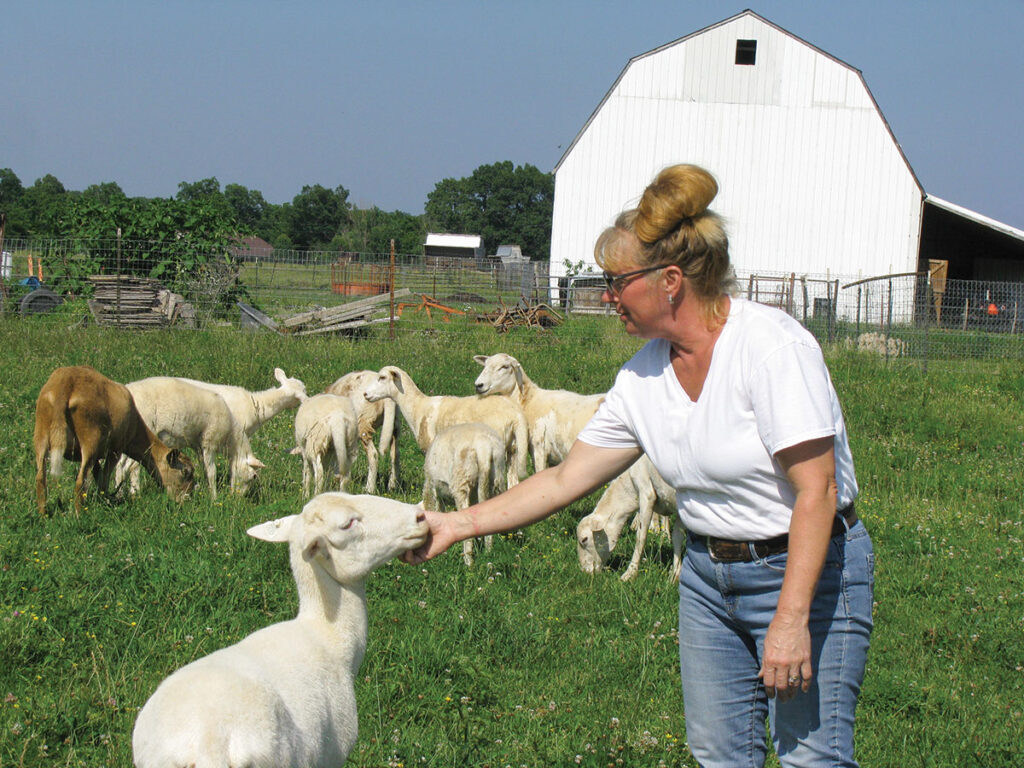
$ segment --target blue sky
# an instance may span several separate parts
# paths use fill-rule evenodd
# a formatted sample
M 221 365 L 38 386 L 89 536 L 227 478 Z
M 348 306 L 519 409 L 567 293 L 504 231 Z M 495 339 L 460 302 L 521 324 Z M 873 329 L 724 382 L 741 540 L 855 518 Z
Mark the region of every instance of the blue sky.
M 1019 144 L 1024 118 L 1024 2 L 1020 0 L 817 0 L 766 0 L 748 5 L 700 0 L 569 1 L 339 0 L 332 2 L 92 0 L 88 2 L 9 2 L 2 15 L 0 167 L 11 167 L 26 186 L 50 172 L 72 190 L 114 180 L 130 195 L 173 197 L 180 183 L 208 177 L 257 189 L 272 203 L 288 202 L 305 184 L 346 187 L 354 204 L 421 213 L 427 195 L 441 178 L 467 176 L 479 165 L 508 160 L 550 171 L 630 58 L 729 17 L 747 8 L 863 72 L 865 79 L 926 192 L 1024 229 L 1024 155 Z

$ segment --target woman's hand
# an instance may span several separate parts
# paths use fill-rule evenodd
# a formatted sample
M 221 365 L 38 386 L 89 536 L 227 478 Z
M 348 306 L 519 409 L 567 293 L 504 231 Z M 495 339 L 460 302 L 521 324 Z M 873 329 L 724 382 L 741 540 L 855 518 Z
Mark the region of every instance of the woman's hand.
M 411 565 L 421 564 L 446 551 L 454 543 L 460 539 L 455 532 L 456 527 L 452 518 L 459 513 L 446 513 L 430 511 L 425 511 L 424 514 L 430 530 L 425 541 L 421 546 L 403 553 L 401 557 L 405 562 Z
M 765 639 L 762 664 L 759 674 L 763 681 L 767 694 L 771 698 L 778 696 L 780 701 L 786 701 L 794 697 L 798 691 L 807 692 L 810 686 L 813 670 L 810 657 L 811 647 L 810 634 L 806 616 L 801 617 L 777 612 L 770 623 Z

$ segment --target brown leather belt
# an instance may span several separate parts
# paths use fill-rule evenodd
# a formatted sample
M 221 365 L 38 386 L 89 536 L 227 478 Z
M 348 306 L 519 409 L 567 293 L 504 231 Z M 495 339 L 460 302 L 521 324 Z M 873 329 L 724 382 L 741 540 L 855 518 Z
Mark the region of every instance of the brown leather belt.
M 722 539 L 710 536 L 691 535 L 691 539 L 704 544 L 707 548 L 712 560 L 722 562 L 749 562 L 786 551 L 788 547 L 788 534 L 782 534 L 769 539 L 756 541 L 741 541 Z M 832 526 L 831 537 L 835 537 L 846 532 L 847 528 L 852 528 L 858 519 L 853 503 L 837 512 Z

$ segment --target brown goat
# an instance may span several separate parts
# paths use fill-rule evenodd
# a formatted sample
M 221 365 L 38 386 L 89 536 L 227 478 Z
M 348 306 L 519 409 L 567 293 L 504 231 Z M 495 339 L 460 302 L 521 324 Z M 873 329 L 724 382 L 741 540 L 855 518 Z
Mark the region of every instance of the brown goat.
M 87 474 L 91 472 L 99 489 L 104 493 L 108 490 L 110 476 L 122 452 L 138 462 L 179 502 L 194 486 L 194 470 L 191 461 L 177 450 L 168 447 L 156 437 L 143 421 L 127 388 L 87 366 L 57 368 L 41 389 L 36 405 L 34 444 L 36 463 L 36 491 L 39 513 L 45 515 L 46 496 L 45 463 L 49 454 L 51 475 L 59 476 L 64 459 L 81 461 L 75 484 L 74 504 L 76 514 L 80 514 Z

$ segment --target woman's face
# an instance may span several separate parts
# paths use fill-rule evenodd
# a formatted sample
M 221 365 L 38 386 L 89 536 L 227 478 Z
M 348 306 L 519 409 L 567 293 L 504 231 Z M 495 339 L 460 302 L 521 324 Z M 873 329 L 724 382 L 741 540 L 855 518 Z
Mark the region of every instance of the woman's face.
M 609 285 L 602 294 L 602 301 L 613 305 L 628 334 L 642 338 L 655 338 L 665 319 L 668 304 L 664 290 L 659 287 L 660 268 L 648 269 L 640 264 L 639 242 L 633 236 L 621 238 L 614 261 L 616 269 L 604 272 Z

